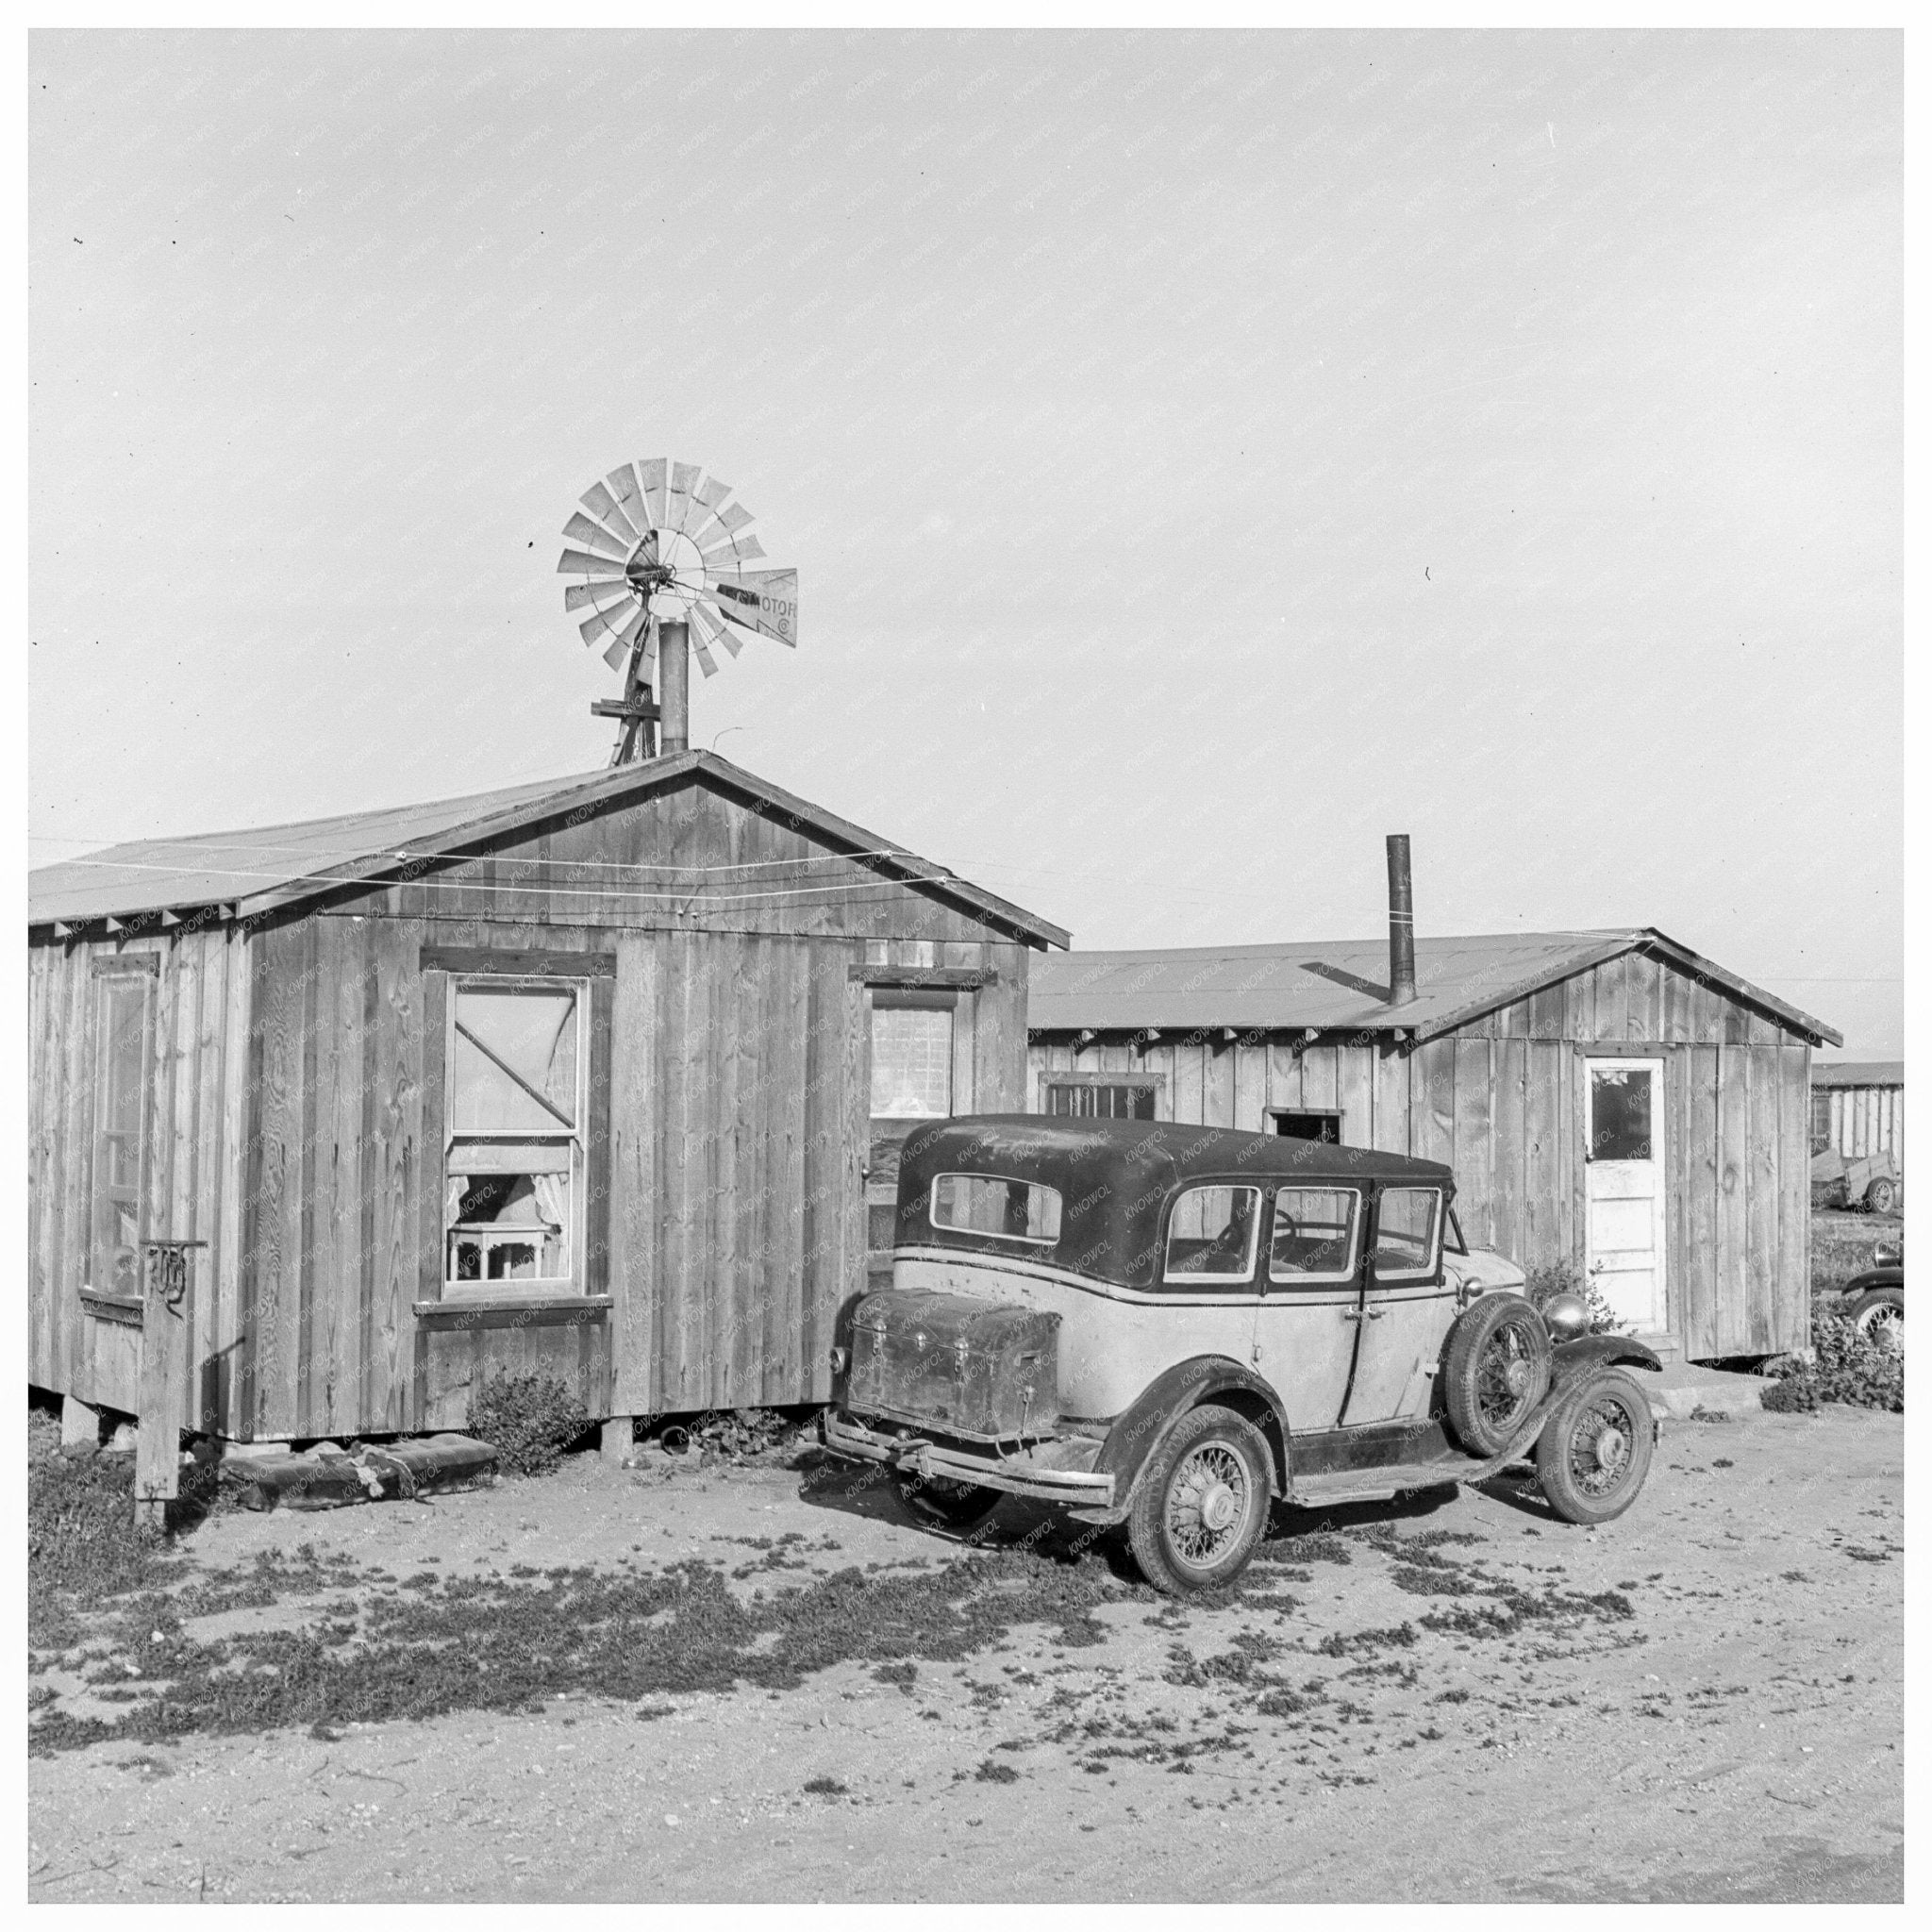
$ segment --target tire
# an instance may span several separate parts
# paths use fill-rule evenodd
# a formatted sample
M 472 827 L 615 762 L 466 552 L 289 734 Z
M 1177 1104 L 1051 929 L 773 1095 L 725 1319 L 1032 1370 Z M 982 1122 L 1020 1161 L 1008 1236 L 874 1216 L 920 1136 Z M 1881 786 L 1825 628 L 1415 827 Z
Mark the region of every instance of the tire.
M 1541 1314 L 1524 1296 L 1500 1292 L 1481 1296 L 1452 1324 L 1443 1356 L 1444 1396 L 1451 1428 L 1465 1450 L 1481 1457 L 1504 1453 L 1547 1391 L 1551 1377 L 1552 1343 Z
M 898 1497 L 912 1516 L 926 1526 L 964 1535 L 985 1523 L 998 1507 L 1003 1492 L 991 1488 L 945 1478 L 895 1473 L 893 1479 Z
M 1890 1216 L 1895 1212 L 1897 1205 L 1897 1185 L 1891 1178 L 1882 1176 L 1872 1181 L 1865 1192 L 1864 1200 L 1866 1208 L 1874 1213 Z
M 1184 1596 L 1226 1587 L 1245 1569 L 1267 1526 L 1273 1482 L 1273 1457 L 1265 1438 L 1252 1423 L 1228 1408 L 1207 1403 L 1181 1417 L 1157 1447 L 1135 1490 L 1127 1523 L 1129 1546 L 1147 1583 L 1168 1595 Z
M 1541 1491 L 1557 1517 L 1574 1524 L 1593 1524 L 1610 1522 L 1628 1508 L 1643 1486 L 1654 1456 L 1655 1431 L 1645 1391 L 1625 1370 L 1608 1369 L 1587 1374 L 1558 1400 L 1536 1446 L 1536 1462 Z
M 1845 1310 L 1847 1316 L 1867 1339 L 1902 1356 L 1904 1352 L 1904 1309 L 1902 1290 L 1875 1289 L 1856 1297 Z

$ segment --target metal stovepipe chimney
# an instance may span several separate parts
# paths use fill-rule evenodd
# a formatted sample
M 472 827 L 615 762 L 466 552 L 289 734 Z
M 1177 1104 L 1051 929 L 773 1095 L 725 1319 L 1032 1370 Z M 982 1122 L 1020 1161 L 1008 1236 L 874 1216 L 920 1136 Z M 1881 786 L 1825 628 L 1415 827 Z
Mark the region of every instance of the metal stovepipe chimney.
M 1416 998 L 1413 912 L 1409 841 L 1407 834 L 1393 834 L 1387 837 L 1389 890 L 1390 1005 L 1398 1006 L 1412 1002 Z

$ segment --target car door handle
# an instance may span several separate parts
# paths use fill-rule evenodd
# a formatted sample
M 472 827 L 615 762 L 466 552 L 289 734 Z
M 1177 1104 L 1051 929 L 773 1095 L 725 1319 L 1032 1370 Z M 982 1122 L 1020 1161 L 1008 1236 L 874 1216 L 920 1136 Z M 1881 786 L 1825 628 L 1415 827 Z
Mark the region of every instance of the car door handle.
M 1345 1309 L 1341 1311 L 1341 1319 L 1348 1321 L 1372 1321 L 1381 1319 L 1384 1311 L 1381 1307 L 1366 1309 Z

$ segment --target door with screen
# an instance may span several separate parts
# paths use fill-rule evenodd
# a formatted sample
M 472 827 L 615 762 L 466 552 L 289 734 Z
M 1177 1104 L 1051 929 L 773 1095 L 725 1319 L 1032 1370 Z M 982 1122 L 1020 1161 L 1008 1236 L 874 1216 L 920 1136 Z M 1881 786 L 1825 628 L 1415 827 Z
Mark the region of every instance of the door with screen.
M 1663 1329 L 1666 1316 L 1662 1061 L 1658 1059 L 1590 1058 L 1586 1063 L 1586 1231 L 1588 1274 L 1616 1317 L 1646 1333 Z

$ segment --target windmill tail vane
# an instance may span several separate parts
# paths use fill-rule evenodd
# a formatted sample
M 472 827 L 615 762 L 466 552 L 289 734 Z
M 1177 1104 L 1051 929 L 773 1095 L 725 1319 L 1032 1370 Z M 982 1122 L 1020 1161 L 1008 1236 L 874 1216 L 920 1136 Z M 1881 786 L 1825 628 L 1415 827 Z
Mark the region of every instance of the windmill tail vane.
M 618 721 L 621 732 L 610 762 L 615 765 L 689 749 L 688 652 L 695 656 L 706 678 L 717 674 L 716 648 L 735 658 L 747 633 L 795 646 L 798 593 L 796 570 L 747 567 L 766 555 L 750 529 L 752 514 L 733 499 L 732 486 L 705 475 L 700 466 L 658 458 L 624 464 L 586 491 L 561 531 L 567 541 L 557 572 L 573 579 L 564 591 L 567 612 L 587 611 L 576 625 L 588 648 L 599 648 L 611 670 L 624 673 L 624 696 L 592 704 L 592 714 Z

